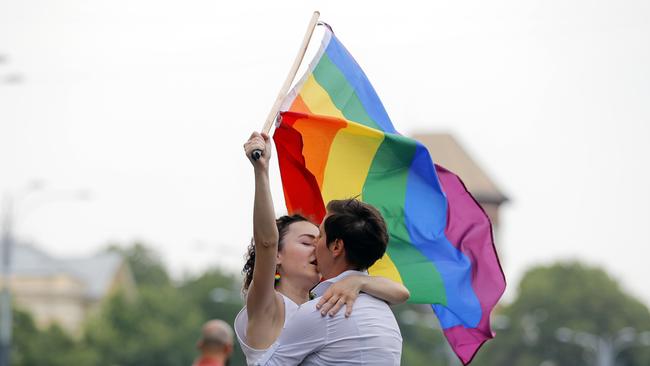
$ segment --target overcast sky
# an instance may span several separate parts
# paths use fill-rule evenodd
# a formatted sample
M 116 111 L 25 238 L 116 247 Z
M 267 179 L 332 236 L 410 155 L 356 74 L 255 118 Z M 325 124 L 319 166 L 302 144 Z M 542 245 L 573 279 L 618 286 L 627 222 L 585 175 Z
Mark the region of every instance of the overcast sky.
M 633 294 L 650 304 L 650 234 L 650 1 L 498 1 L 434 2 L 390 1 L 249 1 L 19 0 L 0 3 L 0 141 L 0 192 L 16 192 L 33 179 L 46 180 L 47 188 L 22 200 L 17 233 L 57 256 L 92 254 L 110 242 L 129 243 L 138 238 L 156 248 L 177 276 L 218 264 L 237 271 L 251 234 L 252 171 L 241 150 L 250 131 L 260 129 L 291 64 L 312 11 L 318 9 L 360 64 L 374 85 L 397 129 L 405 134 L 427 131 L 452 133 L 512 201 L 503 207 L 499 246 L 511 293 L 527 267 L 562 259 L 575 259 L 603 266 Z M 93 199 L 87 202 L 58 201 L 64 190 L 90 189 Z M 277 212 L 285 210 L 276 166 L 272 174 Z M 22 83 L 8 83 L 7 78 L 17 73 L 24 75 Z

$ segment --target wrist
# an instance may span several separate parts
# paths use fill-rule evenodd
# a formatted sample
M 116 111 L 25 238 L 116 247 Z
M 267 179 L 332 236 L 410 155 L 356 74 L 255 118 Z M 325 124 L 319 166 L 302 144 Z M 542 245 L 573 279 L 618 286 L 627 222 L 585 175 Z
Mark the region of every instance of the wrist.
M 359 288 L 360 292 L 363 291 L 367 291 L 370 282 L 369 280 L 369 276 L 359 276 Z
M 253 164 L 255 175 L 261 177 L 268 177 L 268 164 L 264 162 L 258 161 L 257 163 Z

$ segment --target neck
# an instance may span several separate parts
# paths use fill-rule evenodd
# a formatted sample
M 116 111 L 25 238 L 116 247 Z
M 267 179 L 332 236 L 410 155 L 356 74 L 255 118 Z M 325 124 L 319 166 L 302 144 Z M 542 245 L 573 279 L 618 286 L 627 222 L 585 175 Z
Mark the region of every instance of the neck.
M 323 279 L 325 280 L 333 278 L 348 270 L 356 270 L 356 268 L 345 261 L 340 261 L 334 263 L 327 273 L 328 274 L 323 274 Z
M 305 285 L 301 285 L 292 281 L 288 278 L 282 277 L 279 284 L 276 286 L 276 290 L 289 298 L 294 302 L 299 305 L 309 301 L 309 291 L 312 287 Z
M 201 358 L 208 358 L 216 360 L 222 362 L 220 363 L 224 363 L 226 359 L 226 357 L 223 352 L 219 351 L 209 350 L 203 350 L 201 353 Z

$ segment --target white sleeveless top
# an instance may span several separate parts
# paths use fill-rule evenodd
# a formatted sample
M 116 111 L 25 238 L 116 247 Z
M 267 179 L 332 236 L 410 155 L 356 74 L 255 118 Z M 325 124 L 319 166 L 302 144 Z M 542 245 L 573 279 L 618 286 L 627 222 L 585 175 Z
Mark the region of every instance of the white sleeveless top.
M 263 349 L 256 349 L 251 347 L 247 344 L 246 331 L 248 320 L 246 306 L 244 306 L 242 310 L 237 315 L 234 322 L 234 329 L 242 350 L 246 358 L 247 364 L 249 366 L 253 366 L 258 365 L 261 358 L 270 348 L 277 346 L 277 339 L 269 348 Z M 285 317 L 283 327 L 283 329 L 290 317 L 295 313 L 299 306 L 286 296 L 282 295 L 285 307 Z

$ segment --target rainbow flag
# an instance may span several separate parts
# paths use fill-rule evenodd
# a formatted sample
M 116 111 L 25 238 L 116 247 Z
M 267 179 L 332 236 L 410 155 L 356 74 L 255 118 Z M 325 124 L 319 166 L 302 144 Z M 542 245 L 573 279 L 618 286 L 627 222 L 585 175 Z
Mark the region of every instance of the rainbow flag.
M 287 209 L 291 213 L 297 212 L 309 216 L 318 224 L 325 215 L 325 204 L 333 199 L 356 197 L 378 208 L 386 219 L 390 237 L 386 255 L 368 270 L 373 275 L 385 276 L 405 285 L 412 292 L 409 302 L 431 304 L 449 343 L 464 365 L 469 363 L 481 345 L 493 336 L 490 326 L 490 314 L 505 288 L 505 281 L 493 242 L 491 225 L 487 216 L 456 175 L 433 163 L 426 148 L 419 142 L 401 135 L 396 131 L 375 91 L 362 70 L 328 26 L 321 47 L 306 73 L 288 95 L 282 109 L 281 120 L 274 134 Z

